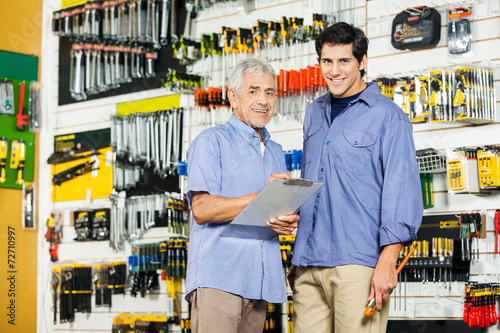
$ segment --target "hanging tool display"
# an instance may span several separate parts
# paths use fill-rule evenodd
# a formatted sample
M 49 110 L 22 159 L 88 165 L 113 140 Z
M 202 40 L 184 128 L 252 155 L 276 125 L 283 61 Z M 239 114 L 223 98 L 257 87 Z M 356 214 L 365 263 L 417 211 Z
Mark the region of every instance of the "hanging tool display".
M 436 46 L 440 39 L 441 27 L 441 16 L 438 10 L 425 6 L 408 8 L 397 14 L 392 23 L 391 42 L 394 48 L 401 50 L 408 49 L 414 49 L 432 46 Z
M 500 189 L 500 145 L 490 145 L 488 146 L 478 147 L 477 153 L 477 157 L 479 177 L 479 184 L 480 188 L 484 190 L 493 189 Z
M 164 45 L 177 41 L 182 32 L 177 30 L 176 16 L 180 15 L 180 9 L 175 0 L 136 0 L 100 1 L 88 0 L 85 4 L 63 9 L 53 13 L 52 23 L 53 31 L 57 36 L 70 38 L 73 42 L 70 52 L 69 88 L 71 98 L 77 101 L 86 100 L 88 96 L 102 93 L 109 90 L 118 89 L 121 85 L 129 83 L 134 79 L 155 77 L 158 63 L 159 52 Z
M 474 19 L 473 14 L 473 4 L 467 4 L 459 7 L 450 7 L 447 9 L 448 15 L 447 14 L 448 22 L 447 26 L 448 32 L 448 37 L 447 41 L 449 54 L 465 54 L 471 52 L 473 41 L 473 23 Z
M 159 279 L 157 271 L 161 266 L 159 255 L 159 247 L 157 243 L 150 243 L 146 244 L 132 244 L 131 248 L 132 254 L 129 258 L 128 262 L 129 268 L 129 272 L 127 286 L 128 290 L 132 296 L 136 297 L 138 292 L 141 294 L 141 297 L 145 297 L 147 291 L 156 290 L 160 288 L 159 283 Z
M 383 77 L 375 78 L 372 82 L 378 82 L 382 94 L 394 100 L 410 118 L 413 123 L 432 122 L 458 122 L 481 123 L 494 121 L 496 113 L 496 104 L 494 95 L 493 76 L 493 69 L 489 66 L 466 66 L 462 67 L 443 69 L 431 71 L 426 74 L 420 74 L 413 77 L 405 77 L 391 78 Z
M 172 69 L 168 69 L 165 78 L 162 79 L 163 86 L 168 89 L 175 92 L 180 92 L 193 91 L 197 89 L 203 85 L 203 78 L 202 76 L 190 74 Z
M 491 193 L 490 188 L 487 184 L 491 184 L 491 180 L 496 181 L 497 175 L 489 173 L 497 170 L 494 159 L 489 159 L 487 149 L 486 151 L 481 148 L 475 147 L 459 147 L 457 148 L 447 148 L 447 155 L 448 192 L 451 194 L 468 193 L 478 193 L 487 194 Z M 481 156 L 480 164 L 478 160 L 478 152 L 485 152 Z M 482 186 L 480 187 L 480 178 Z M 496 189 L 496 187 L 491 188 Z
M 74 225 L 76 236 L 74 240 L 79 241 L 91 240 L 92 230 L 92 226 L 91 221 L 93 218 L 93 211 L 74 211 L 73 213 Z
M 136 176 L 142 168 L 149 169 L 162 178 L 177 175 L 178 163 L 181 158 L 182 149 L 183 109 L 175 109 L 146 113 L 134 113 L 127 116 L 111 116 L 111 145 L 116 154 L 116 163 L 114 163 L 114 188 L 118 190 L 134 188 L 141 178 Z
M 200 41 L 190 40 L 185 38 L 174 46 L 175 51 L 179 60 L 188 64 L 194 64 L 193 71 L 204 77 L 203 88 L 212 87 L 222 90 L 222 100 L 226 101 L 226 84 L 229 72 L 239 61 L 247 57 L 249 53 L 253 53 L 257 57 L 272 61 L 278 61 L 289 64 L 293 68 L 300 68 L 302 64 L 307 66 L 299 55 L 307 53 L 303 47 L 334 20 L 334 16 L 314 13 L 311 21 L 312 25 L 304 26 L 304 18 L 290 17 L 282 17 L 280 21 L 272 21 L 258 20 L 255 26 L 235 28 L 221 27 L 221 33 L 202 34 Z M 291 119 L 297 115 L 299 108 L 303 113 L 308 104 L 308 100 L 312 101 L 315 96 L 319 96 L 321 92 L 328 92 L 317 67 L 312 67 L 302 70 L 284 70 L 278 81 L 278 96 L 281 101 L 277 110 L 281 112 L 283 117 Z M 290 111 L 283 108 L 290 107 Z
M 91 312 L 92 277 L 92 267 L 74 263 L 62 265 L 60 274 L 61 278 L 60 289 L 60 323 L 73 322 L 75 318 L 75 312 Z
M 59 297 L 61 289 L 61 277 L 60 266 L 54 266 L 52 267 L 51 280 L 51 287 L 53 295 L 53 325 L 57 324 L 57 301 Z
M 15 111 L 14 104 L 14 91 L 13 84 L 12 80 L 5 79 L 0 81 L 0 115 L 13 115 Z
M 93 267 L 93 281 L 95 296 L 95 303 L 96 307 L 112 307 L 112 294 L 125 294 L 126 277 L 127 271 L 126 263 L 123 261 L 111 261 L 106 263 L 96 263 Z
M 30 132 L 35 133 L 39 132 L 41 124 L 40 120 L 41 112 L 41 102 L 40 98 L 41 90 L 41 86 L 39 82 L 32 81 L 34 82 L 30 82 L 29 89 L 29 128 Z
M 93 281 L 95 296 L 95 307 L 111 307 L 112 303 L 112 297 L 111 299 L 112 290 L 108 285 L 109 278 L 108 271 L 108 263 L 99 263 L 93 265 Z
M 47 229 L 45 236 L 46 241 L 50 243 L 49 249 L 49 253 L 51 257 L 51 261 L 54 262 L 58 261 L 58 245 L 62 238 L 62 219 L 60 213 L 51 213 L 50 217 L 48 218 L 46 223 Z
M 167 227 L 168 232 L 183 235 L 188 235 L 188 224 L 189 218 L 187 201 L 181 200 L 180 193 L 164 193 L 126 197 L 125 190 L 110 196 L 112 206 L 111 210 L 110 241 L 113 248 L 118 250 L 123 249 L 126 242 L 132 242 L 143 237 L 146 232 L 153 227 L 163 226 Z
M 500 284 L 496 283 L 484 284 L 480 284 L 476 282 L 469 282 L 465 287 L 465 295 L 464 304 L 463 321 L 470 327 L 483 327 L 496 326 L 498 319 L 496 308 L 496 298 L 500 293 Z
M 24 180 L 25 153 L 26 151 L 25 140 L 18 140 L 14 139 L 11 143 L 11 147 L 10 166 L 11 169 L 18 169 L 16 184 L 21 185 L 23 184 Z

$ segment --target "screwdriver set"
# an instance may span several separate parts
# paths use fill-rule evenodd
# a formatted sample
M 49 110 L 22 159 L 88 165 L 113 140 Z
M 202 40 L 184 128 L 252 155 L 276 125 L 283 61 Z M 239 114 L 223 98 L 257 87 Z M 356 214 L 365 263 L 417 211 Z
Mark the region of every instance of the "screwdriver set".
M 129 272 L 127 287 L 133 297 L 139 292 L 143 298 L 147 291 L 155 290 L 159 289 L 159 281 L 158 270 L 161 270 L 161 277 L 163 281 L 169 278 L 186 278 L 187 252 L 188 241 L 184 238 L 171 238 L 167 241 L 163 241 L 155 243 L 136 244 L 132 244 L 132 255 L 128 258 Z
M 498 320 L 500 316 L 500 311 L 497 316 L 497 309 L 496 305 L 497 301 L 500 297 L 500 284 L 495 283 L 491 284 L 481 284 L 474 282 L 470 282 L 465 285 L 464 309 L 463 316 L 463 321 L 470 327 L 485 327 L 496 326 Z
M 496 110 L 493 70 L 488 66 L 461 66 L 463 67 L 436 70 L 430 71 L 424 75 L 408 76 L 393 78 L 380 77 L 373 80 L 379 84 L 382 94 L 394 100 L 410 118 L 413 123 L 432 122 L 461 122 L 478 123 L 491 122 L 495 120 Z

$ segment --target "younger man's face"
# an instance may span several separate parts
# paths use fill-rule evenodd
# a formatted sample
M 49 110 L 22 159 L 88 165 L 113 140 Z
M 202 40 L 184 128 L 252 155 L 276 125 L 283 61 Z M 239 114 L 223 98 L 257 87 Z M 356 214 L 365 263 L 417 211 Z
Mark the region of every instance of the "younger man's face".
M 353 54 L 352 49 L 352 44 L 334 44 L 324 44 L 321 53 L 319 63 L 322 75 L 326 82 L 332 95 L 337 98 L 342 98 L 354 95 L 362 91 L 366 86 L 362 79 L 360 71 L 366 67 L 366 54 L 360 64 Z

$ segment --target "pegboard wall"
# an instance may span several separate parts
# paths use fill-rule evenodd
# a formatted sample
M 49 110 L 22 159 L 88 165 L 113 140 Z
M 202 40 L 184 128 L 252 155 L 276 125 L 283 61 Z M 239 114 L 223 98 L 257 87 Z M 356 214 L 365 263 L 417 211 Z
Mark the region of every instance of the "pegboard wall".
M 494 71 L 497 111 L 500 92 L 500 6 L 498 0 L 471 1 L 476 7 L 475 22 L 474 57 L 453 57 L 449 55 L 446 44 L 446 8 L 453 4 L 444 0 L 427 1 L 343 0 L 336 3 L 340 18 L 363 29 L 370 40 L 366 81 L 382 76 L 398 76 L 458 65 L 489 65 Z M 42 72 L 42 84 L 44 91 L 43 119 L 45 119 L 40 137 L 40 197 L 39 221 L 45 221 L 53 210 L 63 213 L 64 237 L 59 249 L 59 261 L 89 263 L 124 259 L 130 255 L 130 245 L 121 251 L 114 251 L 107 242 L 76 242 L 70 215 L 73 210 L 110 207 L 110 200 L 104 199 L 54 203 L 50 201 L 50 167 L 43 163 L 52 152 L 52 144 L 54 135 L 100 129 L 110 127 L 110 116 L 116 114 L 117 104 L 163 96 L 176 93 L 163 88 L 141 91 L 64 106 L 58 106 L 58 38 L 51 33 L 51 13 L 59 8 L 55 1 L 44 1 Z M 51 264 L 48 253 L 48 243 L 44 240 L 45 227 L 39 226 L 37 332 L 109 332 L 113 318 L 121 312 L 164 313 L 166 306 L 166 287 L 164 282 L 160 283 L 161 289 L 143 298 L 126 295 L 114 295 L 112 308 L 93 308 L 91 313 L 77 313 L 73 323 L 53 324 L 52 297 L 50 286 Z M 496 191 L 489 195 L 448 195 L 446 173 L 434 174 L 434 207 L 424 211 L 425 215 L 453 215 L 465 212 L 480 211 L 486 218 L 486 238 L 479 241 L 479 259 L 472 260 L 470 280 L 483 282 L 498 281 L 500 274 L 500 254 L 494 254 L 494 232 L 493 211 L 500 208 L 500 193 Z M 463 311 L 464 282 L 451 283 L 445 288 L 442 283 L 405 283 L 406 297 L 399 291 L 391 304 L 390 319 L 419 321 L 424 324 L 426 320 L 461 320 Z M 282 16 L 311 18 L 313 13 L 324 13 L 332 8 L 331 1 L 296 1 L 256 0 L 253 10 L 219 7 L 199 13 L 194 21 L 192 37 L 219 32 L 222 26 L 235 28 L 253 26 L 258 19 L 280 21 Z M 433 123 L 413 124 L 416 149 L 433 148 L 442 152 L 448 148 L 494 144 L 500 144 L 500 120 L 497 112 L 495 121 L 479 125 L 463 123 Z M 396 14 L 407 8 L 424 5 L 436 8 L 442 16 L 441 39 L 435 47 L 410 51 L 393 49 L 390 41 L 391 24 Z M 222 108 L 208 113 L 195 107 L 193 93 L 180 95 L 180 106 L 186 109 L 183 138 L 185 148 L 204 129 L 227 120 L 231 110 Z M 278 71 L 303 68 L 317 64 L 313 41 L 276 52 L 259 53 Z M 302 149 L 302 124 L 299 118 L 288 117 L 277 109 L 277 114 L 268 126 L 273 139 L 282 145 L 284 150 Z M 209 57 L 199 61 L 190 67 L 193 73 L 205 76 L 207 86 L 220 84 L 223 61 L 227 61 L 228 71 L 243 55 L 235 55 L 223 60 L 219 57 Z M 165 228 L 153 228 L 144 239 L 145 243 L 168 239 L 172 234 Z M 184 301 L 181 305 L 183 317 L 187 316 L 188 304 Z M 498 325 L 484 331 L 500 332 Z M 172 332 L 180 332 L 180 326 L 172 326 Z M 278 103 L 277 108 L 285 106 Z

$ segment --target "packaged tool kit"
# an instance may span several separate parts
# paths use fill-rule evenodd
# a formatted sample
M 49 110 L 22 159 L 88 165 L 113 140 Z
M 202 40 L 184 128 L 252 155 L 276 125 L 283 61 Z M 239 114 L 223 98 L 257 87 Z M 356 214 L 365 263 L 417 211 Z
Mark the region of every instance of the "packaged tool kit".
M 392 23 L 391 42 L 394 48 L 401 50 L 408 49 L 413 49 L 438 45 L 436 44 L 440 41 L 441 27 L 441 17 L 439 12 L 433 8 L 424 6 L 408 8 L 397 14 Z
M 473 55 L 474 27 L 473 4 L 466 4 L 466 5 L 454 7 L 449 7 L 447 10 L 447 40 L 448 50 L 450 54 L 464 56 L 469 56 Z
M 480 187 L 478 168 L 478 148 L 474 147 L 461 147 L 457 148 L 451 148 L 447 149 L 447 167 L 448 189 L 448 193 L 453 194 L 460 194 L 464 193 L 473 194 L 489 194 L 491 192 Z

